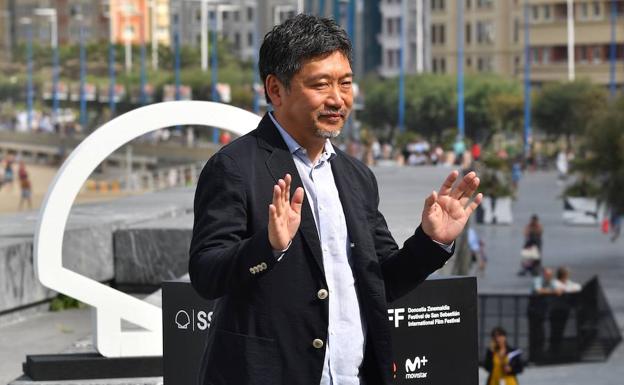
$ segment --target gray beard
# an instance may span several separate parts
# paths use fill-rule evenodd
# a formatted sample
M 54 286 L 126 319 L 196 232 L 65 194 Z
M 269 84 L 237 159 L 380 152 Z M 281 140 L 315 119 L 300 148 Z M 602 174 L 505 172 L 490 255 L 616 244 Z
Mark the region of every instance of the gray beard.
M 335 131 L 329 131 L 320 129 L 316 129 L 315 134 L 315 136 L 326 139 L 332 139 L 337 137 L 341 132 L 341 130 Z

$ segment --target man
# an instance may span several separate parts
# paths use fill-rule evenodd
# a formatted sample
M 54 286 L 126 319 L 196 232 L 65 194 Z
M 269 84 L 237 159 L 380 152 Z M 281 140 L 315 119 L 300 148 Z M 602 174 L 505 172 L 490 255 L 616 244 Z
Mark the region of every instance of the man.
M 480 194 L 470 201 L 480 182 L 473 172 L 453 187 L 459 173 L 452 172 L 438 192 L 433 192 L 426 200 L 421 225 L 400 251 L 388 230 L 384 217 L 378 210 L 379 197 L 375 177 L 366 166 L 333 147 L 329 140 L 340 133 L 352 106 L 351 44 L 344 30 L 331 20 L 300 14 L 276 27 L 266 35 L 260 51 L 259 65 L 268 100 L 274 111 L 264 116 L 257 129 L 226 146 L 210 159 L 201 174 L 195 198 L 195 218 L 189 268 L 192 285 L 205 298 L 218 299 L 202 366 L 201 383 L 216 385 L 313 385 L 390 384 L 392 375 L 390 330 L 387 318 L 387 302 L 406 294 L 431 273 L 442 266 L 452 253 L 452 244 L 481 200 Z

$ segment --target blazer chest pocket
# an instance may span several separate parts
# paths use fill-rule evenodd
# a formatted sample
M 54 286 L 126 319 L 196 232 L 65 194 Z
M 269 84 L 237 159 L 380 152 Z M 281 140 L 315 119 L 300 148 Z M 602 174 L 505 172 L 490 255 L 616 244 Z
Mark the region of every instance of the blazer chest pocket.
M 208 359 L 204 383 L 212 385 L 281 385 L 281 365 L 276 343 L 273 339 L 257 337 L 220 330 L 215 330 L 215 335 L 212 342 L 211 353 Z

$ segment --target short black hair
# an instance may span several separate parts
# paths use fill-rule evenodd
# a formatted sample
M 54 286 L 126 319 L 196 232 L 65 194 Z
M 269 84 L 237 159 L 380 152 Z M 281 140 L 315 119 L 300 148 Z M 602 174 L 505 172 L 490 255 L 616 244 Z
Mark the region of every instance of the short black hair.
M 273 74 L 288 88 L 293 77 L 307 60 L 314 58 L 326 56 L 337 51 L 341 52 L 352 65 L 352 47 L 351 42 L 345 30 L 332 19 L 303 14 L 299 14 L 274 27 L 265 36 L 260 48 L 258 65 L 260 75 L 264 85 L 269 74 Z M 271 103 L 268 93 L 265 89 L 266 102 Z
M 494 338 L 498 335 L 507 336 L 506 330 L 499 326 L 497 326 L 493 328 L 491 332 L 491 337 Z

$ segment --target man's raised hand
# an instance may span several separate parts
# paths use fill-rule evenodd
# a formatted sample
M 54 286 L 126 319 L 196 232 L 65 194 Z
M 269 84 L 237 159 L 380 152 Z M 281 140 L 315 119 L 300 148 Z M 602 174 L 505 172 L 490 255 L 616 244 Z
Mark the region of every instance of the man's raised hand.
M 279 180 L 277 184 L 273 186 L 273 197 L 272 202 L 269 206 L 269 219 L 268 232 L 270 244 L 274 250 L 282 250 L 286 249 L 297 231 L 301 221 L 301 211 L 304 195 L 304 189 L 301 187 L 297 188 L 291 202 L 290 197 L 290 191 L 292 179 L 291 174 L 286 174 L 284 178 Z
M 471 203 L 472 195 L 476 192 L 480 182 L 475 172 L 469 172 L 454 188 L 453 186 L 459 175 L 459 171 L 453 171 L 446 179 L 440 188 L 439 192 L 433 191 L 425 201 L 422 217 L 422 229 L 429 237 L 438 242 L 445 244 L 449 244 L 455 240 L 463 230 L 469 218 L 472 213 L 482 201 L 483 195 L 479 192 Z

